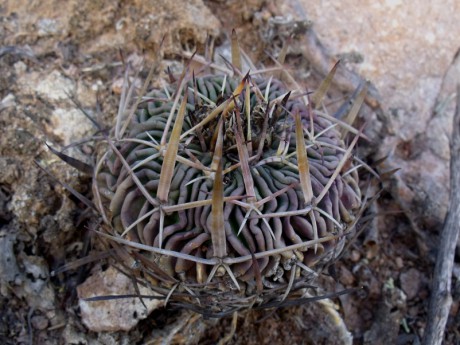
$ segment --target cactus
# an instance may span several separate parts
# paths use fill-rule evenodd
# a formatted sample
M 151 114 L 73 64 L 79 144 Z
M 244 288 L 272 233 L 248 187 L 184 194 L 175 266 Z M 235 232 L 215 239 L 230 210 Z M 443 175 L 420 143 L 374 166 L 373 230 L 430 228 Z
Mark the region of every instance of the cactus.
M 292 90 L 277 78 L 262 76 L 258 73 L 241 75 L 241 56 L 234 36 L 232 50 L 232 72 L 196 76 L 186 68 L 181 78 L 161 89 L 153 89 L 137 101 L 132 112 L 126 111 L 130 91 L 126 90 L 114 130 L 100 148 L 93 183 L 95 202 L 104 220 L 100 237 L 113 247 L 124 267 L 136 267 L 137 274 L 157 292 L 173 303 L 220 315 L 245 307 L 271 305 L 275 302 L 302 297 L 302 288 L 310 284 L 323 264 L 337 257 L 349 232 L 356 222 L 363 204 L 357 169 L 365 164 L 350 154 L 362 133 L 351 126 L 363 101 L 365 90 L 358 94 L 345 120 L 341 121 L 319 110 L 336 68 L 336 65 L 315 93 L 310 96 L 300 90 Z M 349 134 L 351 142 L 347 148 L 343 139 Z

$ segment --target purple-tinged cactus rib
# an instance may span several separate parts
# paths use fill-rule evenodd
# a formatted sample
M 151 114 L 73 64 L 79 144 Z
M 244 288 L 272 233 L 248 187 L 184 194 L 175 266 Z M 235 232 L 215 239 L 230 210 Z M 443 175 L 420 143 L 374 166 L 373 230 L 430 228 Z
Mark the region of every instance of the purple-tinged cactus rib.
M 258 301 L 269 301 L 275 296 L 284 301 L 299 288 L 302 277 L 310 276 L 315 263 L 331 256 L 343 241 L 362 206 L 357 169 L 361 166 L 377 175 L 371 168 L 350 153 L 363 132 L 354 129 L 349 122 L 356 117 L 358 106 L 352 107 L 349 117 L 343 121 L 328 117 L 315 108 L 322 100 L 329 86 L 334 70 L 311 99 L 311 106 L 306 93 L 301 90 L 290 92 L 277 78 L 261 79 L 257 73 L 241 77 L 241 56 L 231 61 L 237 77 L 212 75 L 203 77 L 193 74 L 189 81 L 186 70 L 175 84 L 149 93 L 139 103 L 129 125 L 121 121 L 117 126 L 118 137 L 108 140 L 108 152 L 101 152 L 95 171 L 95 186 L 96 204 L 104 216 L 105 228 L 113 228 L 113 233 L 99 232 L 106 238 L 126 246 L 133 257 L 141 257 L 148 276 L 166 291 L 167 301 L 184 301 L 184 294 L 194 295 L 186 303 L 214 304 L 221 310 Z M 350 146 L 345 148 L 342 135 L 349 132 L 356 135 Z M 362 104 L 361 92 L 355 101 Z M 219 291 L 227 296 L 217 298 Z M 164 275 L 172 277 L 168 282 Z

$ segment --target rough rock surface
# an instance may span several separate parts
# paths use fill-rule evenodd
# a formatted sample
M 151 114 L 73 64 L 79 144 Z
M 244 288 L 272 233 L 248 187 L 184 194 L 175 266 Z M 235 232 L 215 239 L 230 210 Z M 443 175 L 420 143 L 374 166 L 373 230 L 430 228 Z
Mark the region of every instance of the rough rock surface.
M 126 2 L 97 0 L 99 1 L 83 2 L 74 0 L 63 2 L 56 0 L 34 1 L 20 1 L 8 0 L 3 7 L 6 14 L 17 19 L 10 22 L 13 30 L 22 33 L 24 41 L 40 39 L 42 44 L 39 49 L 51 49 L 58 40 L 58 48 L 62 54 L 69 54 L 71 49 L 79 49 L 78 44 L 89 53 L 98 53 L 104 50 L 133 48 L 133 43 L 144 49 L 158 48 L 160 42 L 164 39 L 163 48 L 170 53 L 179 51 L 184 48 L 194 49 L 190 44 L 204 44 L 208 35 L 217 37 L 220 25 L 218 20 L 200 0 L 187 1 L 179 4 L 165 0 L 150 0 L 146 1 L 134 0 Z
M 131 279 L 111 266 L 106 270 L 101 272 L 97 271 L 82 284 L 78 286 L 79 305 L 83 322 L 87 328 L 95 332 L 112 331 L 128 331 L 138 324 L 139 321 L 146 318 L 153 310 L 163 305 L 163 300 L 143 298 L 142 301 L 138 298 L 109 299 L 98 301 L 86 301 L 86 299 L 97 296 L 133 295 L 136 291 Z M 141 295 L 154 297 L 155 293 L 150 289 L 143 286 L 139 286 L 139 291 Z
M 406 271 L 401 273 L 400 278 L 400 284 L 402 289 L 406 295 L 408 300 L 410 300 L 417 296 L 420 289 L 421 283 L 421 274 L 418 270 L 414 268 L 410 268 L 410 269 Z
M 353 64 L 353 68 L 376 85 L 384 101 L 382 105 L 388 116 L 387 128 L 390 134 L 380 152 L 381 156 L 389 155 L 388 166 L 392 168 L 401 168 L 393 195 L 399 195 L 407 210 L 416 207 L 420 210 L 424 209 L 423 216 L 416 221 L 419 226 L 438 231 L 448 209 L 449 161 L 448 139 L 450 135 L 454 104 L 453 96 L 456 83 L 460 82 L 459 61 L 454 61 L 459 47 L 457 38 L 460 34 L 460 27 L 453 13 L 460 11 L 460 2 L 451 0 L 440 3 L 424 3 L 389 0 L 378 2 L 349 0 L 339 2 L 298 0 L 306 16 L 313 21 L 315 30 L 321 40 L 332 53 Z M 353 63 L 357 55 L 362 63 Z

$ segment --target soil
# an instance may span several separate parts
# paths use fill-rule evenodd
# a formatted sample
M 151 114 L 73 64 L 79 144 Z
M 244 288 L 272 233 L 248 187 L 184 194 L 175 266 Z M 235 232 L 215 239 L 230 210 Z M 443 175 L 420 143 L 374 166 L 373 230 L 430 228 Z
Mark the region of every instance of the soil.
M 291 34 L 296 35 L 286 60 L 296 78 L 305 82 L 313 90 L 335 60 L 323 48 L 307 21 L 275 17 L 290 10 L 288 0 L 279 6 L 259 0 L 225 2 L 193 0 L 183 5 L 171 6 L 168 1 L 97 1 L 91 2 L 47 0 L 43 1 L 6 1 L 0 8 L 0 124 L 2 130 L 0 141 L 0 344 L 137 344 L 283 344 L 345 344 L 327 332 L 328 317 L 321 308 L 326 306 L 309 304 L 269 311 L 252 310 L 239 313 L 235 318 L 205 319 L 201 315 L 171 307 L 159 308 L 129 331 L 93 332 L 82 321 L 76 288 L 91 274 L 107 267 L 93 262 L 77 267 L 71 264 L 87 256 L 96 239 L 88 226 L 95 217 L 84 203 L 64 187 L 68 185 L 83 195 L 91 195 L 90 177 L 72 168 L 50 152 L 45 143 L 60 149 L 77 142 L 65 149 L 65 153 L 91 164 L 94 143 L 83 139 L 97 135 L 98 131 L 82 113 L 83 109 L 105 127 L 110 126 L 116 113 L 126 66 L 132 71 L 141 68 L 143 57 L 147 66 L 157 59 L 161 40 L 163 65 L 179 72 L 185 56 L 197 49 L 201 54 L 209 39 L 222 54 L 228 49 L 228 39 L 232 29 L 237 28 L 241 45 L 254 62 L 271 65 L 267 53 L 277 56 L 284 40 Z M 394 187 L 402 181 L 395 175 L 384 182 L 382 195 L 369 211 L 360 233 L 341 258 L 320 282 L 326 294 L 353 288 L 351 293 L 331 298 L 352 336 L 354 344 L 413 344 L 420 340 L 425 326 L 431 278 L 436 252 L 437 232 L 425 229 L 440 229 L 441 221 L 424 224 L 417 221 L 425 215 L 423 205 L 410 205 L 410 195 L 400 195 L 402 189 Z M 373 145 L 360 145 L 360 154 L 375 162 L 389 132 L 390 115 L 382 109 L 378 91 L 372 86 L 359 120 L 367 123 L 366 132 Z M 446 332 L 445 344 L 460 344 L 460 268 L 457 256 L 454 275 L 453 302 Z M 341 71 L 331 93 L 331 99 L 349 96 L 362 79 L 352 71 L 354 62 L 349 62 Z M 144 67 L 140 75 L 130 72 L 131 81 L 141 83 L 149 69 Z M 410 142 L 398 149 L 414 150 L 418 142 Z M 168 75 L 163 71 L 154 82 L 159 84 Z

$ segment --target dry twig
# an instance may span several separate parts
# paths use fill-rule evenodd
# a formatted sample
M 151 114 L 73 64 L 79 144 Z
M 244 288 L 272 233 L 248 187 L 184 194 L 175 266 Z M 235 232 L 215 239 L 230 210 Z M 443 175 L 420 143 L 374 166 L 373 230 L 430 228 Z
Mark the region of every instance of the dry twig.
M 457 86 L 457 105 L 453 123 L 453 130 L 451 144 L 451 156 L 450 171 L 451 175 L 450 179 L 451 183 L 450 192 L 450 205 L 442 231 L 439 244 L 433 279 L 432 291 L 428 313 L 428 318 L 427 325 L 423 339 L 423 344 L 428 345 L 441 344 L 443 340 L 445 327 L 452 302 L 451 289 L 451 278 L 456 247 L 460 226 L 460 119 L 460 85 Z

